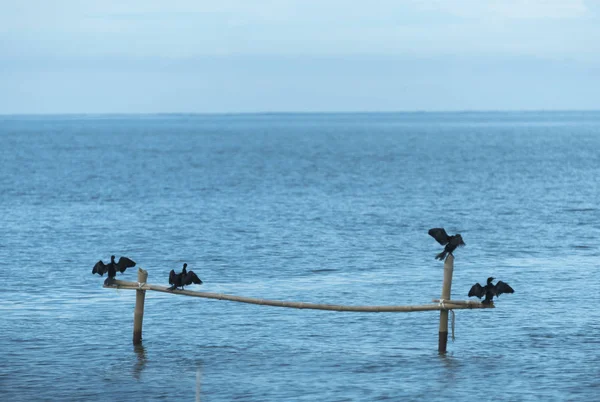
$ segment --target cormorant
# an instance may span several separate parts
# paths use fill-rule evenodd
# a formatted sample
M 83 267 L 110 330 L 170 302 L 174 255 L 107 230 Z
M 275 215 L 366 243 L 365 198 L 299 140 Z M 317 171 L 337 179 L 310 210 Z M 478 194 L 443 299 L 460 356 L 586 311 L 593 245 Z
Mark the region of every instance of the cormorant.
M 106 273 L 108 274 L 108 279 L 104 282 L 107 283 L 116 276 L 116 272 L 118 271 L 122 273 L 129 267 L 133 267 L 137 264 L 134 261 L 126 257 L 120 257 L 119 261 L 115 263 L 115 257 L 113 254 L 111 257 L 111 262 L 105 265 L 101 260 L 97 262 L 93 268 L 92 273 L 102 276 Z
M 514 290 L 506 283 L 502 281 L 498 281 L 495 285 L 491 282 L 496 278 L 488 277 L 486 286 L 482 286 L 478 283 L 472 286 L 468 294 L 469 297 L 475 296 L 481 299 L 484 295 L 485 297 L 481 304 L 491 304 L 494 296 L 498 297 L 501 293 L 514 293 Z
M 177 288 L 182 286 L 182 282 L 183 270 L 182 273 L 176 274 L 173 268 L 170 272 L 169 277 L 169 284 L 172 285 L 169 289 L 169 290 L 173 290 Z M 185 268 L 187 264 L 184 264 L 184 270 Z
M 460 234 L 457 234 L 453 236 L 449 236 L 446 231 L 442 228 L 432 228 L 427 232 L 439 243 L 445 246 L 444 250 L 440 253 L 436 255 L 435 259 L 443 260 L 447 254 L 451 254 L 459 246 L 466 246 Z
M 174 270 L 171 270 L 169 276 L 169 284 L 173 285 L 168 290 L 173 290 L 179 287 L 183 290 L 185 285 L 191 285 L 192 283 L 197 284 L 201 284 L 203 283 L 197 275 L 192 271 L 187 272 L 187 265 L 188 264 L 184 263 L 181 273 L 176 274 Z

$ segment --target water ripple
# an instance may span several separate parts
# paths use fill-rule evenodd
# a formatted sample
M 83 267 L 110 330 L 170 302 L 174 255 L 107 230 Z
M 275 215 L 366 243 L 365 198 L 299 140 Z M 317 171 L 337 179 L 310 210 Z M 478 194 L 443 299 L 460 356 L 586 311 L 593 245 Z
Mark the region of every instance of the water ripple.
M 452 114 L 181 116 L 59 116 L 0 118 L 0 207 L 4 235 L 0 241 L 0 390 L 3 400 L 190 400 L 199 392 L 203 399 L 217 401 L 246 400 L 406 400 L 451 401 L 472 399 L 473 390 L 502 389 L 499 400 L 593 400 L 598 395 L 600 314 L 584 297 L 594 294 L 595 279 L 600 273 L 600 229 L 596 182 L 600 171 L 600 116 L 593 114 Z M 440 296 L 444 264 L 433 257 L 442 249 L 426 232 L 433 225 L 462 233 L 468 246 L 457 251 L 451 297 L 464 300 L 471 285 L 491 276 L 510 283 L 517 292 L 499 297 L 494 310 L 456 310 L 455 336 L 447 355 L 437 355 L 438 313 L 365 314 L 283 309 L 146 292 L 143 348 L 131 346 L 135 291 L 102 289 L 103 278 L 91 275 L 92 264 L 113 254 L 129 256 L 149 272 L 149 282 L 166 285 L 169 271 L 186 262 L 206 283 L 193 289 L 271 299 L 344 304 L 425 304 Z M 135 281 L 135 268 L 118 277 Z

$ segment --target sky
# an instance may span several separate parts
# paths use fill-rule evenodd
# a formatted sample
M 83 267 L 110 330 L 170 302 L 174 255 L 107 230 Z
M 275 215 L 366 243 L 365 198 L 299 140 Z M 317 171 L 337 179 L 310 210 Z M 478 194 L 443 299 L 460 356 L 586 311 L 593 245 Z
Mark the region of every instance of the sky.
M 375 0 L 369 1 L 313 0 L 0 0 L 0 114 L 95 113 L 199 113 L 450 111 L 483 110 L 600 110 L 600 0 Z

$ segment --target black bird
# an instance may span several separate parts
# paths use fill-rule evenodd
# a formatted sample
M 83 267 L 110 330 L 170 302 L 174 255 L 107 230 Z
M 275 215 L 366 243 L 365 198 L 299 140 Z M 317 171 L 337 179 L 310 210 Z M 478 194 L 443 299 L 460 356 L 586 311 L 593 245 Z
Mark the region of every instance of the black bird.
M 432 228 L 427 232 L 439 243 L 445 246 L 444 250 L 440 253 L 436 255 L 435 259 L 443 260 L 447 254 L 451 254 L 459 246 L 466 246 L 460 234 L 457 234 L 453 236 L 449 236 L 446 231 L 442 228 Z
M 485 297 L 481 304 L 491 304 L 494 296 L 498 297 L 501 293 L 514 293 L 514 289 L 506 283 L 502 281 L 498 281 L 495 285 L 491 282 L 496 278 L 488 277 L 486 286 L 482 286 L 478 283 L 472 286 L 468 294 L 469 297 L 475 296 L 481 299 L 484 295 Z
M 126 257 L 120 257 L 119 261 L 115 263 L 115 257 L 113 254 L 111 257 L 111 262 L 105 265 L 101 260 L 97 262 L 93 268 L 92 273 L 102 276 L 106 273 L 108 273 L 108 279 L 104 282 L 107 283 L 111 279 L 113 279 L 116 275 L 117 270 L 122 273 L 129 267 L 133 267 L 137 264 L 134 261 Z
M 182 279 L 186 270 L 187 264 L 184 263 L 182 272 L 178 274 L 172 269 L 170 272 L 169 277 L 169 284 L 173 285 L 169 288 L 169 290 L 173 290 L 179 287 L 182 287 Z
M 184 263 L 181 273 L 176 274 L 174 270 L 170 270 L 169 280 L 169 284 L 173 285 L 168 290 L 173 290 L 179 287 L 183 290 L 185 285 L 191 285 L 192 283 L 197 284 L 201 284 L 203 283 L 197 275 L 192 271 L 187 272 L 187 265 L 188 264 Z

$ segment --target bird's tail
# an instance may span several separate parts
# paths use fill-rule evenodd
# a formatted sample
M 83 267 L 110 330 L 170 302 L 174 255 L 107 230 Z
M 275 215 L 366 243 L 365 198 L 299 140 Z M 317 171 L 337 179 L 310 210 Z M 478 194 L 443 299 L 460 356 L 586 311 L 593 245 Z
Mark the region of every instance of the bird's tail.
M 446 256 L 447 252 L 445 251 L 443 251 L 437 255 L 436 256 L 435 258 L 439 260 L 443 260 Z

